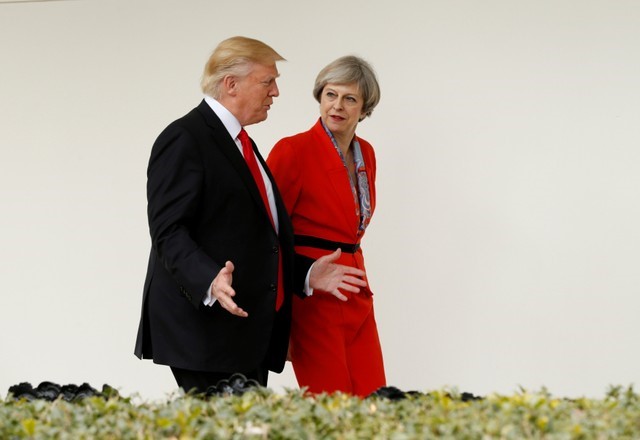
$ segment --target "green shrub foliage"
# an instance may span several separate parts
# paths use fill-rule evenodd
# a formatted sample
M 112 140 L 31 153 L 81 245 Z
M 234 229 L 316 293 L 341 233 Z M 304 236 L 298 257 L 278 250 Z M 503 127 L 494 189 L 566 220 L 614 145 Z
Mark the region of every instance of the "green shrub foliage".
M 511 395 L 491 395 L 480 398 L 466 399 L 455 390 L 440 390 L 424 393 L 407 394 L 404 398 L 396 399 L 375 395 L 363 399 L 340 393 L 312 396 L 296 389 L 278 393 L 265 388 L 256 388 L 240 395 L 213 396 L 206 398 L 189 395 L 170 396 L 159 402 L 146 402 L 136 397 L 126 398 L 115 393 L 72 400 L 16 399 L 10 394 L 0 402 L 0 439 L 11 439 L 289 439 L 483 439 L 640 439 L 640 398 L 631 387 L 612 387 L 602 399 L 579 398 L 571 399 L 554 397 L 546 390 L 535 392 L 521 390 Z

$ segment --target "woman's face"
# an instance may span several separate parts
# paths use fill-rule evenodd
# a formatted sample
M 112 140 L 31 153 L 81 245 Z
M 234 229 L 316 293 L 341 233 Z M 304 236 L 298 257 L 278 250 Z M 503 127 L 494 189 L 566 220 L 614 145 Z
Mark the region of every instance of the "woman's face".
M 336 137 L 348 137 L 349 141 L 353 137 L 355 130 L 360 118 L 364 116 L 362 111 L 363 107 L 363 99 L 355 83 L 345 84 L 338 84 L 328 83 L 322 90 L 320 102 L 320 112 L 322 121 Z

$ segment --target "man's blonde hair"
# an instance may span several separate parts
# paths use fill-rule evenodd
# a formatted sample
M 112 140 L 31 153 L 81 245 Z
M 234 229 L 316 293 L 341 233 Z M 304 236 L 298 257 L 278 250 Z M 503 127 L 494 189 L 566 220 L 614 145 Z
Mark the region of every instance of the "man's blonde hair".
M 207 62 L 204 71 L 201 82 L 201 86 L 203 93 L 216 99 L 220 99 L 220 85 L 223 78 L 227 75 L 232 75 L 241 78 L 249 74 L 252 63 L 270 66 L 285 59 L 269 46 L 261 41 L 241 36 L 235 36 L 222 41 L 214 50 Z

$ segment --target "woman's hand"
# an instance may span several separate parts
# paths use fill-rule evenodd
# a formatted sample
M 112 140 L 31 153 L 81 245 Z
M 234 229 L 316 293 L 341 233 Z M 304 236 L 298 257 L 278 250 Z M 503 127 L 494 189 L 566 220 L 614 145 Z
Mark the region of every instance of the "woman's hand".
M 356 268 L 335 263 L 341 255 L 341 250 L 339 248 L 331 254 L 322 257 L 315 261 L 311 269 L 309 277 L 309 285 L 311 288 L 321 290 L 332 294 L 339 299 L 346 302 L 348 298 L 341 293 L 339 289 L 354 293 L 360 292 L 360 287 L 364 287 L 368 284 L 362 279 L 365 275 L 364 271 Z

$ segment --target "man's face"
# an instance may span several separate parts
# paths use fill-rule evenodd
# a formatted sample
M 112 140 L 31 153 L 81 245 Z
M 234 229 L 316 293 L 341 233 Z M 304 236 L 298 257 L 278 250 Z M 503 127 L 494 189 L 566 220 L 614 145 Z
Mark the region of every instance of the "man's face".
M 237 118 L 243 127 L 263 121 L 267 118 L 267 113 L 273 103 L 273 98 L 279 96 L 279 91 L 276 80 L 279 75 L 275 64 L 271 65 L 263 65 L 254 63 L 250 73 L 246 77 L 238 79 L 236 86 L 236 100 Z

